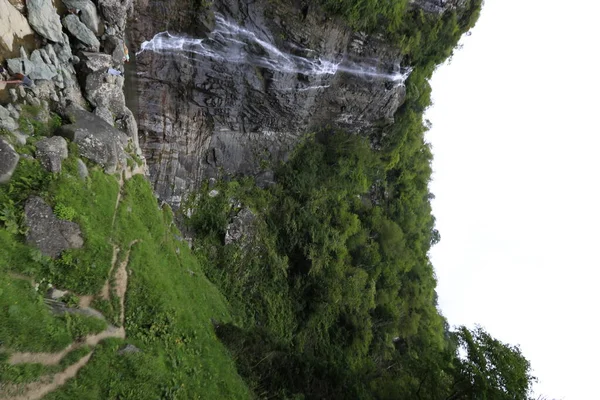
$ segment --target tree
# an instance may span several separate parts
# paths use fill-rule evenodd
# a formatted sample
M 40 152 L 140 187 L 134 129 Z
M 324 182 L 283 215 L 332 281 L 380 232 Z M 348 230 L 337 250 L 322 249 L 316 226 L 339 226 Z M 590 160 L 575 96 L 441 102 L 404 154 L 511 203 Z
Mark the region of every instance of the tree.
M 454 363 L 454 382 L 451 393 L 447 396 L 445 400 L 472 399 L 503 400 L 530 400 L 532 385 L 537 379 L 531 375 L 531 369 L 529 361 L 522 355 L 519 347 L 505 344 L 492 337 L 481 327 L 477 327 L 472 331 L 463 326 L 453 333 L 457 346 L 457 351 Z

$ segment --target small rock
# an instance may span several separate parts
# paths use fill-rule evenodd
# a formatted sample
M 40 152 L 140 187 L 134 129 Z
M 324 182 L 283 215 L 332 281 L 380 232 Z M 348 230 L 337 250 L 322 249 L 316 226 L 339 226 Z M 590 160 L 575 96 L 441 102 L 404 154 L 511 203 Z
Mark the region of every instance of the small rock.
M 51 0 L 27 0 L 28 21 L 32 28 L 42 36 L 54 42 L 58 42 L 59 43 L 63 41 L 62 31 L 62 27 L 60 22 L 60 18 L 56 12 Z
M 44 202 L 42 198 L 35 196 L 31 196 L 26 202 L 24 207 L 25 225 L 29 228 L 26 236 L 26 240 L 28 244 L 36 246 L 44 255 L 55 258 L 59 256 L 64 250 L 74 248 L 81 248 L 84 243 L 79 226 L 73 222 L 60 220 L 54 215 L 50 206 Z
M 78 174 L 81 179 L 84 180 L 88 177 L 89 173 L 86 165 L 82 160 L 78 158 L 77 161 Z
M 72 14 L 69 14 L 63 18 L 62 22 L 65 28 L 76 38 L 81 42 L 90 47 L 94 51 L 98 51 L 100 44 L 94 33 L 85 25 L 81 22 L 77 16 Z
M 214 189 L 210 191 L 208 195 L 209 195 L 209 197 L 213 198 L 219 195 L 219 191 Z
M 17 123 L 11 114 L 13 114 L 9 110 L 1 106 L 0 107 L 0 129 L 4 129 L 9 131 L 11 132 L 19 128 Z M 13 106 L 12 109 L 16 111 Z
M 68 148 L 66 140 L 58 135 L 53 137 L 46 138 L 39 140 L 36 144 L 36 157 L 49 172 L 56 173 L 61 172 L 62 161 L 68 157 Z
M 143 351 L 131 344 L 128 344 L 119 350 L 117 354 L 120 355 L 136 353 L 139 353 Z
M 16 103 L 18 101 L 18 97 L 16 89 L 12 88 L 10 90 L 9 88 L 9 93 L 11 100 L 12 103 Z
M 0 184 L 8 182 L 12 176 L 14 171 L 17 166 L 19 160 L 19 156 L 11 145 L 5 141 L 0 137 Z
M 65 296 L 68 292 L 69 291 L 65 291 L 59 290 L 55 288 L 51 288 L 48 292 L 48 297 L 54 300 L 58 300 Z

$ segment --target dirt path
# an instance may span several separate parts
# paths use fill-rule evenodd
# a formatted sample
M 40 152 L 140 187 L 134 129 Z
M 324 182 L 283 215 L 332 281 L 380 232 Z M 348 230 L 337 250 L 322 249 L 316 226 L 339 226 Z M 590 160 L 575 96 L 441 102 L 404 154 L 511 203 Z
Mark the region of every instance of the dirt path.
M 7 385 L 0 393 L 4 392 L 8 397 L 1 397 L 5 400 L 31 400 L 40 399 L 47 394 L 61 386 L 69 379 L 74 377 L 81 368 L 87 364 L 93 353 L 89 353 L 74 364 L 70 366 L 63 371 L 52 376 L 43 378 L 40 381 L 28 384 L 24 386 L 20 385 Z M 20 392 L 22 394 L 16 394 Z
M 115 286 L 116 294 L 119 299 L 120 303 L 120 322 L 121 326 L 124 326 L 125 318 L 125 296 L 127 288 L 128 279 L 128 275 L 127 266 L 129 262 L 130 253 L 131 253 L 132 246 L 138 242 L 138 240 L 133 240 L 129 245 L 129 247 L 124 259 L 119 266 L 119 267 L 115 274 Z
M 110 294 L 109 287 L 110 289 L 110 278 L 117 262 L 118 256 L 118 254 L 120 251 L 119 247 L 113 244 L 113 252 L 111 264 L 111 268 L 110 268 L 107 279 L 100 293 L 100 297 L 105 300 L 109 300 Z

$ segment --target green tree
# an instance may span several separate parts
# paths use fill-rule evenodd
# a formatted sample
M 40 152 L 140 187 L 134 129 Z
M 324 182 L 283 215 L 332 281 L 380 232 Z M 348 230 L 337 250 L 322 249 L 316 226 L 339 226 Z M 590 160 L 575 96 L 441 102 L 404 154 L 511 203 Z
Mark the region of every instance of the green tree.
M 492 337 L 479 326 L 472 331 L 463 326 L 453 333 L 457 344 L 457 355 L 454 362 L 455 370 L 455 378 L 452 390 L 446 400 L 471 399 L 512 400 L 530 400 L 532 385 L 537 379 L 531 374 L 530 362 L 521 354 L 519 347 L 506 344 Z

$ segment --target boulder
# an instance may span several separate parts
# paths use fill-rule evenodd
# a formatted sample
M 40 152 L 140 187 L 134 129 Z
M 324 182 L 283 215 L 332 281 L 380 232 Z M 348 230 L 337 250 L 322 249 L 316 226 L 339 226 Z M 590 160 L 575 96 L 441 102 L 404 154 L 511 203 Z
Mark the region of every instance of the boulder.
M 0 129 L 4 129 L 10 132 L 17 130 L 19 126 L 11 114 L 11 112 L 7 109 L 2 106 L 0 106 Z
M 60 172 L 62 161 L 68 157 L 68 149 L 66 140 L 62 137 L 58 136 L 46 138 L 40 140 L 35 144 L 36 148 L 36 157 L 49 172 L 56 173 Z
M 31 79 L 38 80 L 50 80 L 55 77 L 58 73 L 55 67 L 50 63 L 46 63 L 44 59 L 40 50 L 34 50 L 31 55 L 30 60 L 33 65 L 33 70 L 29 71 L 28 75 Z
M 124 31 L 128 11 L 132 8 L 133 0 L 98 0 L 98 5 L 101 12 L 104 18 L 109 25 L 115 25 L 120 31 Z
M 98 107 L 94 109 L 93 113 L 99 117 L 101 118 L 112 126 L 114 126 L 114 118 L 112 113 L 107 108 L 103 107 Z
M 104 41 L 104 50 L 107 54 L 111 54 L 114 64 L 121 65 L 125 59 L 124 44 L 123 40 L 116 36 L 106 36 L 106 38 Z
M 58 130 L 58 134 L 76 143 L 79 147 L 80 155 L 104 167 L 107 173 L 113 173 L 118 169 L 126 165 L 126 161 L 127 157 L 124 149 L 127 145 L 128 139 L 126 135 L 113 127 L 101 118 L 85 110 L 73 107 L 67 108 L 67 114 L 73 123 L 68 125 L 64 125 Z
M 95 51 L 99 51 L 100 43 L 93 32 L 84 24 L 82 23 L 76 15 L 70 14 L 63 18 L 62 23 L 67 30 L 77 39 L 88 47 Z
M 17 39 L 21 39 L 29 35 L 33 35 L 33 32 L 26 19 L 8 0 L 0 0 L 0 49 L 12 51 L 15 38 Z
M 98 34 L 99 18 L 96 7 L 92 1 L 88 0 L 62 0 L 65 5 L 68 9 L 76 9 L 80 10 L 80 18 L 83 24 L 90 30 L 95 34 Z
M 12 146 L 4 140 L 5 139 L 0 138 L 0 184 L 8 182 L 11 178 L 14 171 L 17 166 L 19 160 L 19 156 Z
M 27 0 L 28 20 L 31 27 L 39 34 L 49 40 L 60 43 L 63 42 L 62 26 L 61 25 L 60 19 L 52 2 L 52 0 Z
M 105 70 L 100 70 L 90 74 L 86 77 L 84 93 L 85 97 L 93 107 L 101 107 L 109 110 L 118 118 L 124 115 L 126 106 L 125 103 L 125 97 L 122 89 L 124 80 L 122 76 L 115 76 L 107 74 Z
M 50 80 L 57 76 L 58 72 L 55 66 L 50 63 L 46 63 L 42 55 L 43 53 L 39 50 L 34 50 L 29 59 L 25 56 L 20 58 L 15 58 L 7 60 L 8 69 L 13 73 L 21 73 L 29 77 L 34 80 Z
M 56 258 L 65 250 L 75 248 L 81 248 L 84 243 L 79 226 L 73 222 L 60 220 L 53 214 L 52 209 L 41 197 L 33 196 L 26 201 L 24 209 L 25 213 L 25 225 L 29 228 L 26 237 L 27 243 L 36 247 L 45 255 L 51 257 Z
M 82 52 L 78 54 L 82 57 L 80 57 L 80 61 L 78 67 L 85 74 L 87 74 L 99 71 L 106 72 L 107 69 L 112 66 L 112 59 L 110 55 L 102 53 L 94 52 Z

